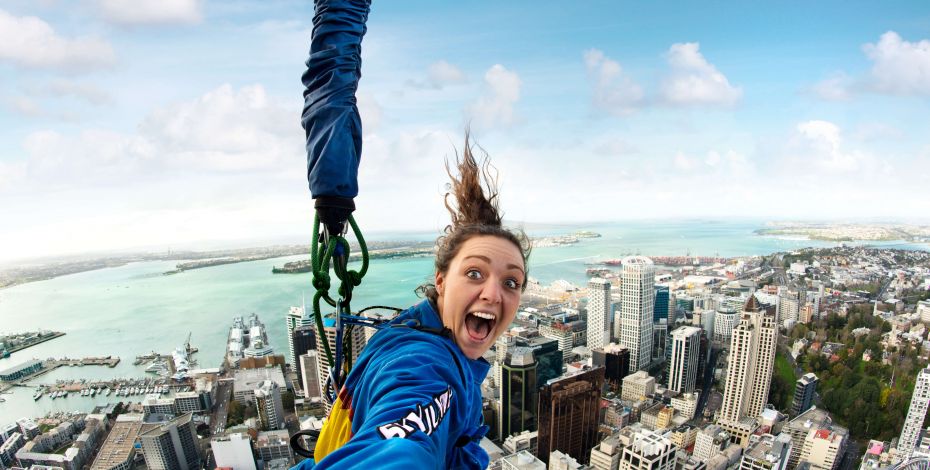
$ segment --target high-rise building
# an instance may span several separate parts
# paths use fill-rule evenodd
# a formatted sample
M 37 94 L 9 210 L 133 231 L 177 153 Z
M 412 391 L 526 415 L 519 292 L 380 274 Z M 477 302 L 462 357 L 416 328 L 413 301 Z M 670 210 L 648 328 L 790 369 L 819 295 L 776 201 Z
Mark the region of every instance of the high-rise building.
M 499 404 L 500 428 L 500 436 L 505 438 L 513 434 L 527 430 L 532 431 L 536 429 L 536 419 L 538 394 L 537 385 L 537 368 L 532 349 L 524 347 L 514 347 L 509 351 L 505 362 L 501 365 L 502 373 Z
M 668 285 L 654 285 L 655 293 L 654 311 L 653 322 L 658 323 L 661 319 L 665 319 L 669 325 L 674 325 L 674 315 L 672 314 L 670 318 L 670 305 L 670 293 Z
M 332 365 L 327 358 L 323 344 L 328 343 L 335 360 L 336 348 L 336 338 L 335 319 L 333 315 L 323 318 L 325 338 L 319 331 L 317 339 L 318 380 L 321 388 L 327 414 L 331 409 L 332 404 L 329 400 L 327 390 L 327 382 L 328 382 Z M 355 327 L 350 329 L 346 329 L 343 338 L 343 342 L 351 342 L 351 348 L 353 360 L 357 359 L 365 345 L 365 341 L 364 328 L 359 327 Z
M 668 360 L 667 356 L 670 356 L 670 348 L 668 345 L 669 326 L 666 319 L 661 319 L 661 320 L 653 324 L 653 348 L 651 358 L 652 361 L 661 360 Z
M 636 401 L 642 400 L 646 397 L 653 395 L 655 391 L 655 378 L 651 377 L 646 371 L 638 371 L 624 377 L 622 381 L 622 387 L 621 400 Z
M 598 443 L 598 424 L 601 392 L 604 382 L 604 367 L 598 367 L 552 381 L 540 391 L 538 424 L 539 423 L 537 456 L 542 460 L 547 461 L 552 450 L 558 450 L 571 456 L 586 465 L 590 455 L 590 449 Z
M 900 455 L 906 458 L 910 456 L 917 444 L 923 423 L 926 417 L 927 411 L 930 404 L 930 365 L 927 366 L 917 376 L 909 408 L 901 433 L 897 448 Z
M 303 382 L 303 372 L 300 366 L 300 358 L 308 352 L 316 350 L 316 334 L 314 326 L 298 326 L 291 334 L 291 345 L 294 355 L 292 365 L 296 371 L 298 376 L 298 382 Z
M 534 336 L 526 337 L 519 335 L 514 338 L 514 345 L 525 347 L 532 349 L 534 358 L 537 365 L 537 384 L 544 384 L 549 380 L 562 376 L 563 355 L 559 348 L 558 341 L 553 339 L 542 336 Z
M 739 469 L 742 470 L 785 470 L 787 465 L 788 459 L 792 446 L 792 442 L 788 435 L 781 433 L 777 437 L 770 434 L 756 435 L 751 436 L 749 445 L 743 455 Z
M 315 349 L 307 352 L 299 358 L 299 370 L 301 371 L 302 385 L 305 398 L 309 400 L 322 397 L 321 385 L 319 382 L 320 375 L 318 369 L 318 353 Z
M 196 470 L 200 468 L 201 462 L 199 454 L 199 448 L 192 415 L 189 413 L 170 420 L 152 425 L 145 425 L 139 436 L 146 464 L 149 469 L 156 470 Z
M 623 447 L 619 440 L 619 436 L 615 434 L 610 436 L 605 439 L 597 446 L 591 449 L 590 462 L 591 467 L 595 470 L 617 470 Z
M 287 334 L 288 348 L 288 354 L 287 361 L 296 368 L 299 363 L 299 357 L 301 353 L 295 348 L 294 337 L 294 331 L 301 327 L 312 327 L 314 321 L 312 315 L 308 312 L 306 312 L 304 307 L 292 306 L 285 317 Z
M 732 332 L 729 355 L 729 362 L 722 406 L 718 415 L 718 423 L 722 425 L 729 431 L 741 434 L 740 441 L 748 437 L 747 433 L 732 426 L 745 418 L 755 418 L 762 412 L 767 400 L 774 362 L 777 334 L 774 312 L 758 307 L 754 296 L 750 296 L 741 315 L 740 323 Z
M 254 392 L 254 397 L 256 409 L 258 413 L 258 417 L 262 430 L 276 430 L 283 426 L 284 409 L 282 403 L 281 393 L 276 383 L 271 380 L 265 380 Z
M 796 416 L 809 409 L 812 404 L 813 396 L 816 390 L 816 386 L 818 382 L 817 376 L 813 373 L 807 373 L 796 381 L 796 385 L 793 402 L 790 415 Z
M 676 462 L 676 454 L 677 448 L 662 434 L 652 431 L 644 430 L 634 434 L 631 444 L 623 448 L 619 462 L 618 470 L 674 470 Z
M 801 305 L 799 291 L 784 289 L 779 294 L 777 298 L 778 307 L 778 317 L 779 321 L 792 321 L 797 322 L 799 318 L 799 314 Z
M 845 452 L 848 439 L 848 433 L 842 433 L 827 429 L 811 429 L 805 439 L 801 453 L 800 460 L 809 464 L 810 470 L 836 470 L 843 458 Z
M 593 278 L 589 280 L 588 289 L 589 294 L 587 308 L 587 345 L 589 349 L 601 348 L 610 342 L 610 337 L 611 333 L 610 325 L 612 317 L 611 306 L 611 283 L 607 280 L 599 278 Z
M 790 436 L 793 443 L 787 466 L 789 470 L 796 468 L 801 460 L 801 455 L 807 438 L 812 431 L 817 431 L 824 430 L 837 435 L 844 436 L 849 436 L 849 431 L 845 428 L 834 424 L 830 415 L 826 410 L 819 409 L 815 407 L 812 407 L 790 420 L 783 428 L 782 431 Z M 842 458 L 841 451 L 839 457 Z
M 614 390 L 620 390 L 622 386 L 622 381 L 629 373 L 630 362 L 629 355 L 629 349 L 615 343 L 611 343 L 601 349 L 596 349 L 592 350 L 592 359 L 595 366 L 605 366 L 605 379 L 609 387 Z
M 698 358 L 699 354 L 701 329 L 691 326 L 682 326 L 672 332 L 671 337 L 672 347 L 671 359 L 668 365 L 668 389 L 680 393 L 686 393 L 694 391 L 698 373 Z
M 539 329 L 539 333 L 543 336 L 557 341 L 558 346 L 558 350 L 562 352 L 563 358 L 563 362 L 567 362 L 571 358 L 574 345 L 574 334 L 570 325 L 559 322 L 554 322 L 548 325 L 540 324 Z
M 713 457 L 723 452 L 730 444 L 730 434 L 718 425 L 708 425 L 695 435 L 695 445 L 693 451 L 694 457 L 702 461 L 707 462 Z
M 655 283 L 655 266 L 650 258 L 639 256 L 631 256 L 623 259 L 622 263 L 621 310 L 614 322 L 619 323 L 619 329 L 615 327 L 620 343 L 630 349 L 631 370 L 641 370 L 646 368 L 650 365 L 653 346 L 653 321 L 655 296 L 654 291 Z
M 220 436 L 214 437 L 211 441 L 211 446 L 217 468 L 230 468 L 233 470 L 257 470 L 251 439 L 248 434 L 240 433 L 235 433 L 225 436 Z
M 713 341 L 720 343 L 728 344 L 731 339 L 732 332 L 739 323 L 739 315 L 738 310 L 726 305 L 719 305 L 715 315 L 713 333 L 712 337 Z

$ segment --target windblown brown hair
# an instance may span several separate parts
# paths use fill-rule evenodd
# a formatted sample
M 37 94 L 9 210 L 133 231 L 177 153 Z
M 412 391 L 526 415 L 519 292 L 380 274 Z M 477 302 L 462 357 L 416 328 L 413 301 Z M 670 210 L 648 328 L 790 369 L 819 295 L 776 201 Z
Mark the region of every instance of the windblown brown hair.
M 496 236 L 511 242 L 520 250 L 524 263 L 524 272 L 528 274 L 528 261 L 532 245 L 524 232 L 505 228 L 502 223 L 503 215 L 498 206 L 497 176 L 483 150 L 480 163 L 474 158 L 473 146 L 470 140 L 470 133 L 466 130 L 464 147 L 461 155 L 456 154 L 455 167 L 458 177 L 446 160 L 446 170 L 450 177 L 449 191 L 444 195 L 444 203 L 451 216 L 451 224 L 445 227 L 444 232 L 436 241 L 435 271 L 442 273 L 446 272 L 465 241 L 477 236 Z M 417 291 L 436 304 L 439 294 L 431 282 L 420 286 Z M 527 283 L 525 278 L 521 288 L 525 290 Z M 455 200 L 450 202 L 450 197 Z

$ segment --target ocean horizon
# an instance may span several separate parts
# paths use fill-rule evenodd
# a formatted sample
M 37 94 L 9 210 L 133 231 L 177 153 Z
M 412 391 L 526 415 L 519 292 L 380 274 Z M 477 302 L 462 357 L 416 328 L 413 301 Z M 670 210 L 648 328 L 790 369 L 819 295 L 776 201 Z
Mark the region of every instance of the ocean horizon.
M 256 313 L 264 323 L 276 354 L 287 354 L 285 315 L 290 308 L 312 298 L 311 274 L 271 274 L 272 267 L 308 257 L 303 255 L 202 268 L 171 275 L 162 274 L 175 268 L 176 261 L 139 262 L 0 289 L 0 332 L 9 333 L 45 329 L 65 332 L 65 336 L 19 351 L 0 361 L 0 371 L 34 358 L 105 356 L 119 356 L 122 362 L 114 368 L 92 366 L 60 368 L 34 379 L 30 384 L 48 384 L 58 380 L 156 377 L 133 365 L 134 357 L 154 351 L 166 354 L 183 343 L 190 332 L 192 345 L 200 349 L 194 356 L 201 368 L 218 367 L 223 358 L 228 330 L 234 317 Z M 704 221 L 625 222 L 528 230 L 530 236 L 552 236 L 587 230 L 599 233 L 602 237 L 582 239 L 574 245 L 535 248 L 530 258 L 529 275 L 545 285 L 560 279 L 583 286 L 587 279 L 585 271 L 591 262 L 633 254 L 652 256 L 752 256 L 802 248 L 836 246 L 841 243 L 756 235 L 764 222 L 732 221 Z M 354 293 L 353 307 L 357 309 L 369 305 L 390 305 L 404 308 L 418 301 L 413 289 L 431 278 L 433 258 L 428 257 L 373 260 L 362 285 Z M 92 405 L 118 401 L 121 397 L 80 397 L 32 400 L 33 388 L 15 387 L 0 405 L 0 426 L 23 417 L 38 417 L 54 411 L 89 411 Z M 893 248 L 930 250 L 928 243 L 888 242 L 845 242 Z

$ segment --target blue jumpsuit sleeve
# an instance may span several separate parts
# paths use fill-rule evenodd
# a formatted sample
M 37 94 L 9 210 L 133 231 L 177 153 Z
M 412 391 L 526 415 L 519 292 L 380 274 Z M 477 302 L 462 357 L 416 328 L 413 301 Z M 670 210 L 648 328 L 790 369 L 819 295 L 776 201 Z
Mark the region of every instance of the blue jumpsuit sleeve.
M 365 25 L 370 8 L 370 0 L 317 0 L 313 24 L 313 30 L 307 69 L 301 78 L 305 87 L 302 123 L 306 136 L 308 182 L 312 197 L 333 196 L 352 199 L 358 194 L 357 174 L 362 150 L 361 121 L 357 107 L 355 94 L 361 74 L 361 41 L 366 31 Z
M 353 427 L 354 435 L 347 443 L 317 463 L 315 469 L 383 468 L 416 469 L 445 468 L 451 445 L 455 443 L 465 407 L 460 375 L 450 355 L 429 351 L 410 353 L 408 347 L 406 351 L 392 351 L 393 359 L 385 362 L 377 371 L 366 371 L 366 376 L 360 382 L 352 401 L 352 407 L 355 414 L 353 421 L 360 423 Z

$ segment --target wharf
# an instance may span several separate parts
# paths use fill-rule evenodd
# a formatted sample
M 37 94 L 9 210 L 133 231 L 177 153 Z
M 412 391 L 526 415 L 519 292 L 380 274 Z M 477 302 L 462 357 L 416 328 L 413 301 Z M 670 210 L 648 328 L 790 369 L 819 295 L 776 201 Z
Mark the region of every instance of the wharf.
M 30 339 L 29 342 L 20 343 L 5 351 L 8 355 L 16 352 L 51 340 L 66 335 L 62 332 L 50 332 L 50 334 L 44 335 L 39 335 L 35 337 Z
M 105 357 L 88 357 L 80 359 L 74 359 L 68 358 L 56 359 L 52 358 L 42 361 L 42 368 L 35 372 L 12 382 L 6 382 L 0 383 L 0 392 L 5 391 L 14 386 L 27 386 L 26 382 L 60 367 L 67 366 L 106 366 L 112 368 L 116 366 L 120 361 L 120 357 L 107 356 Z

